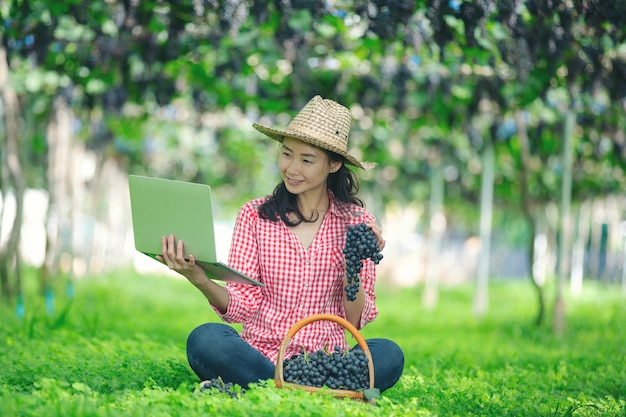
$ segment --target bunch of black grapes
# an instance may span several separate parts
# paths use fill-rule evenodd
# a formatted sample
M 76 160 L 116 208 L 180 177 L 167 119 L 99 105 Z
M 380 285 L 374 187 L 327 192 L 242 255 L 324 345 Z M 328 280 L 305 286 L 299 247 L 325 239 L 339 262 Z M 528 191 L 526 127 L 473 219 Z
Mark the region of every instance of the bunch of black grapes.
M 369 376 L 368 357 L 359 349 L 343 352 L 337 345 L 332 352 L 322 349 L 312 354 L 303 351 L 283 361 L 283 378 L 287 382 L 314 387 L 327 387 L 331 389 L 342 389 L 356 391 L 369 389 Z
M 345 248 L 343 252 L 346 260 L 346 271 L 348 284 L 345 288 L 346 296 L 349 301 L 354 301 L 359 288 L 359 275 L 363 265 L 361 261 L 370 258 L 377 265 L 384 256 L 380 253 L 380 248 L 376 237 L 373 231 L 364 222 L 356 225 L 348 225 Z
M 219 377 L 203 381 L 200 385 L 199 392 L 218 393 L 225 394 L 233 398 L 237 398 L 245 393 L 245 389 L 241 388 L 239 391 L 237 388 L 232 382 L 225 382 Z

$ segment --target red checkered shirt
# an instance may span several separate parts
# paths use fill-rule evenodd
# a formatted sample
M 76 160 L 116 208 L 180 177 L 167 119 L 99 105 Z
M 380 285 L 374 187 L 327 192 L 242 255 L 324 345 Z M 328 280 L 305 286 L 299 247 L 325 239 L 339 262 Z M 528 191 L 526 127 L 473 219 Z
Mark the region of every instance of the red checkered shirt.
M 339 202 L 329 193 L 330 201 L 329 209 L 308 251 L 293 232 L 280 220 L 276 222 L 260 218 L 258 208 L 267 197 L 250 201 L 241 208 L 235 224 L 228 262 L 230 266 L 263 283 L 265 288 L 229 282 L 225 287 L 230 296 L 227 312 L 220 315 L 225 322 L 242 323 L 241 337 L 251 345 L 275 363 L 282 340 L 290 328 L 303 318 L 316 314 L 332 314 L 345 318 L 343 285 L 345 272 L 343 249 L 345 245 L 347 226 L 374 220 L 374 216 L 360 206 Z M 323 320 L 311 323 L 299 330 L 292 339 L 286 351 L 287 358 L 303 349 L 311 353 L 324 348 L 333 349 L 336 345 L 347 350 L 346 330 L 336 323 Z M 375 277 L 375 264 L 369 259 L 364 261 L 360 276 L 365 296 L 365 303 L 360 320 L 360 328 L 377 316 L 374 291 Z

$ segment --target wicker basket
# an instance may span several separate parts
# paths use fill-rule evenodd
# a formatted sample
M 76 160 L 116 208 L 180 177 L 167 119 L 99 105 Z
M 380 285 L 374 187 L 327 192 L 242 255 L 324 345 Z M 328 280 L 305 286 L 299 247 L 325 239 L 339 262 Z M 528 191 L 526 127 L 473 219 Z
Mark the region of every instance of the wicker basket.
M 374 403 L 378 391 L 374 389 L 374 370 L 372 357 L 366 342 L 355 327 L 351 323 L 339 316 L 328 314 L 319 314 L 309 316 L 294 324 L 287 333 L 282 342 L 280 347 L 276 365 L 274 378 L 277 388 L 294 389 L 299 389 L 311 392 L 317 392 L 331 395 L 337 397 L 344 397 L 362 401 Z M 316 321 L 321 321 L 323 320 L 332 321 L 339 324 L 351 333 L 358 343 L 368 360 L 369 376 L 369 389 L 364 391 L 357 391 L 316 387 L 297 384 L 285 381 L 283 373 L 283 363 L 286 350 L 294 335 L 305 326 Z

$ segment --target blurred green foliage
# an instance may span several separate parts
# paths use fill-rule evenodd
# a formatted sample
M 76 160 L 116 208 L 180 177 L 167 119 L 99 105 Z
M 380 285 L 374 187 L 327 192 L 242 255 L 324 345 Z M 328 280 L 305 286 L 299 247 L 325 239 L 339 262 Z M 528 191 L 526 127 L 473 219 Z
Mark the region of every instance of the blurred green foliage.
M 2 37 L 12 72 L 11 82 L 21 94 L 25 114 L 32 114 L 33 132 L 41 131 L 52 108 L 52 98 L 61 95 L 70 103 L 82 128 L 76 133 L 96 152 L 111 156 L 118 153 L 128 170 L 183 179 L 211 182 L 237 203 L 270 191 L 267 182 L 249 183 L 252 178 L 265 178 L 274 157 L 260 136 L 248 126 L 264 114 L 267 122 L 282 125 L 315 93 L 332 98 L 350 107 L 355 115 L 353 147 L 382 166 L 376 173 L 363 176 L 364 190 L 384 200 L 414 201 L 427 195 L 428 165 L 440 163 L 450 167 L 447 183 L 450 201 L 476 201 L 480 184 L 474 178 L 481 170 L 477 157 L 485 140 L 496 141 L 498 148 L 496 201 L 510 208 L 517 194 L 519 169 L 531 169 L 530 188 L 537 201 L 548 201 L 557 189 L 557 177 L 546 178 L 547 172 L 557 171 L 563 109 L 575 105 L 578 115 L 575 199 L 621 190 L 626 183 L 624 121 L 626 65 L 623 3 L 612 1 L 613 14 L 600 2 L 470 1 L 317 2 L 282 1 L 164 2 L 88 1 L 57 2 L 12 0 L 2 3 Z M 532 167 L 519 166 L 513 115 L 520 108 L 527 114 L 534 160 Z M 41 185 L 42 174 L 30 174 L 32 185 Z M 41 141 L 33 141 L 29 153 L 39 154 Z

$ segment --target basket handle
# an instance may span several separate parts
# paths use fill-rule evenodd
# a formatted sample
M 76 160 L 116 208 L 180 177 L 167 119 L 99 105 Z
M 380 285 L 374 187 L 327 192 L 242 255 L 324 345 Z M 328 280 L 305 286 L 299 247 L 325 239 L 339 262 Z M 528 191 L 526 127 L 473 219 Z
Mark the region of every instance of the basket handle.
M 275 371 L 275 382 L 277 387 L 281 388 L 283 384 L 283 360 L 286 350 L 294 335 L 302 328 L 311 323 L 318 321 L 331 321 L 339 324 L 350 332 L 355 339 L 365 355 L 368 359 L 369 376 L 370 384 L 369 388 L 373 388 L 374 384 L 374 369 L 371 354 L 368 346 L 365 340 L 359 332 L 357 328 L 348 321 L 340 316 L 329 314 L 317 314 L 308 316 L 293 325 L 286 334 L 280 346 Z

